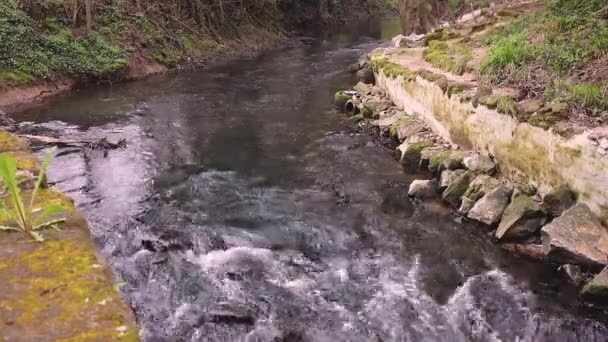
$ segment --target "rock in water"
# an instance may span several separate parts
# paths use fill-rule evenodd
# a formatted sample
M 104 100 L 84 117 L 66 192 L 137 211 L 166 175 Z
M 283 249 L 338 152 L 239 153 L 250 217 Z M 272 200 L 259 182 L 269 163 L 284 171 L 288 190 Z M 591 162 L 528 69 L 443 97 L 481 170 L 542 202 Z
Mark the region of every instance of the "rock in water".
M 585 204 L 579 203 L 564 212 L 564 214 L 543 227 L 541 231 L 543 244 L 545 252 L 550 259 L 558 263 L 580 265 L 596 269 L 608 263 L 608 230 L 602 225 L 598 219 Z
M 411 184 L 409 188 L 408 195 L 412 197 L 421 198 L 429 198 L 435 196 L 437 192 L 437 180 L 414 180 Z
M 356 73 L 356 78 L 357 76 L 358 80 L 366 84 L 375 84 L 375 76 L 373 71 L 371 67 L 364 67 L 364 68 L 360 70 Z
M 451 153 L 444 161 L 443 164 L 443 168 L 449 170 L 454 170 L 463 168 L 464 166 L 463 162 L 466 155 L 465 153 L 456 151 L 458 152 Z
M 446 188 L 442 194 L 442 199 L 450 204 L 456 208 L 460 207 L 462 198 L 474 176 L 473 172 L 467 171 L 458 177 Z
M 602 304 L 608 304 L 608 268 L 605 268 L 596 276 L 582 289 L 581 294 L 582 297 L 585 301 Z
M 560 186 L 555 188 L 548 194 L 544 197 L 543 202 L 543 207 L 550 216 L 554 217 L 559 217 L 565 211 L 571 207 L 576 203 L 576 197 L 574 193 L 565 185 Z
M 501 248 L 514 254 L 530 259 L 535 260 L 539 260 L 541 261 L 545 259 L 544 249 L 542 245 L 534 244 L 521 244 L 507 243 L 501 245 Z
M 471 156 L 464 158 L 463 162 L 466 167 L 470 170 L 474 172 L 492 174 L 495 170 L 496 165 L 489 156 L 478 154 L 476 153 Z
M 476 202 L 476 200 L 471 199 L 465 196 L 462 197 L 462 202 L 460 207 L 457 212 L 461 215 L 466 216 L 471 209 L 472 209 Z
M 499 181 L 496 179 L 484 174 L 483 174 L 476 177 L 470 184 L 464 196 L 474 201 L 477 201 L 487 193 L 499 186 Z
M 459 170 L 445 170 L 441 173 L 439 186 L 439 190 L 443 191 L 452 183 L 459 177 L 463 175 L 466 171 L 461 169 Z
M 504 186 L 499 186 L 499 187 L 491 191 L 482 197 L 473 207 L 469 212 L 467 216 L 468 218 L 479 221 L 488 225 L 493 225 L 498 223 L 509 203 L 511 190 Z
M 536 233 L 543 226 L 546 221 L 546 217 L 539 204 L 538 204 L 529 197 L 524 195 L 520 195 L 514 199 L 512 203 L 505 209 L 500 223 L 495 235 L 497 239 L 511 239 L 528 237 Z

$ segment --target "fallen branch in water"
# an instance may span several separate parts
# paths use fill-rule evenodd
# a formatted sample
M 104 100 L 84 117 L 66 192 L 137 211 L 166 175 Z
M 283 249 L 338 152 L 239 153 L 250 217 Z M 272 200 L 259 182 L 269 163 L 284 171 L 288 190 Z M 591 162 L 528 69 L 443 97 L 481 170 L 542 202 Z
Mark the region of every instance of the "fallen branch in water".
M 117 143 L 113 143 L 109 141 L 105 137 L 95 141 L 89 140 L 68 139 L 64 138 L 57 138 L 45 136 L 33 135 L 21 135 L 21 137 L 40 143 L 61 147 L 75 147 L 95 149 L 108 150 L 122 148 L 126 147 L 126 139 L 120 139 Z

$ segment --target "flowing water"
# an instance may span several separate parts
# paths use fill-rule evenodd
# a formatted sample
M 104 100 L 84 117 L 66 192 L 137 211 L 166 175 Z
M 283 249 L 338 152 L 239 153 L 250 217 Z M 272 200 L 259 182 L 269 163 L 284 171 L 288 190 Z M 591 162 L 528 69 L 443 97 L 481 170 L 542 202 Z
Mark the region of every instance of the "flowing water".
M 403 171 L 385 148 L 342 124 L 344 117 L 332 109 L 332 94 L 355 83 L 346 69 L 356 58 L 396 33 L 399 24 L 393 19 L 342 28 L 329 35 L 318 35 L 299 46 L 270 52 L 257 57 L 238 59 L 207 70 L 166 75 L 139 82 L 85 89 L 53 100 L 48 105 L 22 113 L 17 117 L 60 132 L 62 136 L 88 139 L 106 137 L 113 141 L 126 137 L 128 148 L 105 153 L 62 148 L 49 173 L 56 186 L 72 195 L 90 220 L 93 237 L 121 282 L 123 297 L 134 310 L 145 341 L 607 341 L 608 329 L 602 314 L 584 309 L 576 300 L 576 290 L 549 266 L 527 262 L 504 253 L 491 242 L 487 229 L 458 219 L 440 202 L 415 203 L 406 197 L 407 186 L 417 175 Z

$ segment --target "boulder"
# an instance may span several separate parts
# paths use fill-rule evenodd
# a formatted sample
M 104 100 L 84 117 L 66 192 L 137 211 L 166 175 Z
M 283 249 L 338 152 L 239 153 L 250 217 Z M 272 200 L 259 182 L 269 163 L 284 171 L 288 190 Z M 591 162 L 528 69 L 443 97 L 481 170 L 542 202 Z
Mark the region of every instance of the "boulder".
M 476 202 L 472 209 L 468 212 L 467 217 L 474 220 L 484 223 L 491 226 L 499 222 L 505 210 L 509 203 L 511 192 L 506 186 L 500 186 L 484 195 L 480 200 Z
M 591 211 L 588 206 L 582 203 L 578 203 L 567 210 L 562 215 L 543 227 L 541 231 L 542 239 L 545 252 L 550 259 L 558 263 L 579 265 L 596 269 L 608 263 L 608 231 Z
M 431 160 L 445 152 L 446 152 L 446 148 L 440 145 L 433 145 L 435 146 L 431 146 L 424 148 L 421 152 L 419 166 L 420 169 L 426 169 L 430 167 L 430 164 Z
M 375 76 L 373 71 L 371 67 L 365 66 L 367 67 L 362 68 L 361 70 L 357 71 L 356 76 L 358 80 L 366 84 L 375 84 Z
M 435 196 L 437 193 L 437 181 L 433 179 L 434 180 L 415 180 L 411 183 L 407 194 L 411 197 L 420 198 L 429 198 Z
M 418 165 L 420 161 L 421 155 L 423 149 L 432 145 L 432 142 L 424 140 L 419 142 L 413 143 L 408 143 L 406 147 L 404 148 L 403 153 L 401 157 L 401 163 L 407 165 Z
M 436 153 L 430 157 L 428 164 L 428 170 L 432 173 L 436 173 L 440 172 L 445 169 L 444 168 L 443 164 L 446 159 L 452 154 L 455 152 L 451 150 L 448 150 L 449 146 L 444 145 L 440 151 L 439 153 Z
M 589 283 L 585 285 L 581 292 L 582 299 L 586 301 L 605 305 L 608 304 L 608 268 L 604 268 L 599 274 L 592 279 Z
M 496 165 L 489 156 L 476 153 L 468 157 L 464 158 L 463 162 L 466 168 L 474 172 L 492 174 L 495 170 Z
M 466 197 L 474 201 L 478 200 L 490 191 L 498 187 L 500 181 L 485 174 L 480 174 L 471 182 L 464 195 Z
M 466 171 L 461 169 L 457 170 L 448 170 L 450 169 L 442 171 L 440 178 L 439 186 L 439 190 L 443 191 L 453 182 L 460 176 L 464 174 Z
M 555 188 L 543 198 L 543 202 L 542 206 L 549 215 L 553 217 L 559 217 L 565 211 L 571 207 L 576 203 L 576 196 L 566 185 L 562 185 Z
M 424 131 L 425 127 L 423 123 L 418 121 L 412 120 L 411 120 L 399 126 L 397 130 L 397 134 L 399 141 L 402 141 L 416 134 Z
M 449 170 L 453 170 L 460 169 L 464 167 L 464 165 L 463 161 L 466 156 L 466 154 L 462 152 L 452 152 L 443 162 L 443 168 Z
M 513 200 L 507 207 L 504 212 L 500 223 L 495 235 L 498 240 L 524 238 L 532 235 L 538 232 L 546 222 L 546 216 L 539 204 L 538 204 L 528 196 L 520 195 Z
M 462 202 L 457 212 L 461 215 L 466 216 L 471 209 L 472 209 L 476 202 L 476 200 L 471 199 L 465 196 L 462 197 Z
M 473 180 L 474 175 L 471 171 L 466 171 L 452 182 L 448 186 L 442 193 L 442 199 L 450 204 L 455 208 L 459 208 L 461 204 L 462 198 L 472 180 Z

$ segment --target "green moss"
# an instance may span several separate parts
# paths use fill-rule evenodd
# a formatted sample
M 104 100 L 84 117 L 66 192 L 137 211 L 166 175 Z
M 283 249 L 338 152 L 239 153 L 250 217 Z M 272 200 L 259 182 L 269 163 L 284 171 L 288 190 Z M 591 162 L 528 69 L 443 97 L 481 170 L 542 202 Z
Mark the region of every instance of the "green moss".
M 398 131 L 401 126 L 413 120 L 414 119 L 410 116 L 406 116 L 402 118 L 401 118 L 391 125 L 389 132 L 390 132 L 390 136 L 395 139 L 399 138 L 398 137 Z
M 411 160 L 416 160 L 420 159 L 420 156 L 423 149 L 433 145 L 434 144 L 430 141 L 422 141 L 417 143 L 409 144 L 407 147 L 405 152 L 404 153 L 404 159 Z
M 349 118 L 350 121 L 356 122 L 356 123 L 361 121 L 365 119 L 365 117 L 364 115 L 360 113 L 361 114 L 354 115 L 350 117 Z
M 444 162 L 453 152 L 448 150 L 440 153 L 432 157 L 429 162 L 429 169 L 438 169 Z
M 362 111 L 361 114 L 366 118 L 373 118 L 377 115 L 379 115 L 379 113 L 376 113 L 372 108 L 365 106 Z
M 464 73 L 466 65 L 472 58 L 472 53 L 470 48 L 462 42 L 454 42 L 450 43 L 443 41 L 431 41 L 428 48 L 423 53 L 424 59 L 435 66 L 443 70 L 458 74 Z
M 4 131 L 0 131 L 0 152 L 17 151 L 30 151 L 30 150 L 26 142 L 22 139 L 8 132 Z
M 374 72 L 379 72 L 380 70 L 388 77 L 397 78 L 395 77 L 401 76 L 407 81 L 415 80 L 416 73 L 397 64 L 392 62 L 385 58 L 381 59 L 377 59 L 373 60 L 372 65 Z
M 336 109 L 340 110 L 344 110 L 346 104 L 351 98 L 352 97 L 348 95 L 341 91 L 338 91 L 334 96 L 334 102 Z

